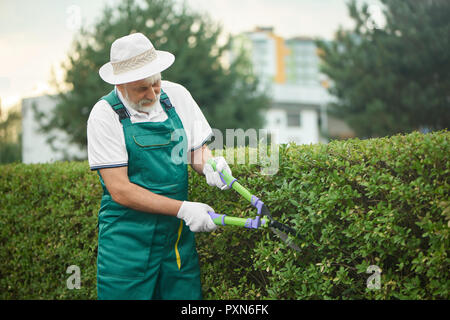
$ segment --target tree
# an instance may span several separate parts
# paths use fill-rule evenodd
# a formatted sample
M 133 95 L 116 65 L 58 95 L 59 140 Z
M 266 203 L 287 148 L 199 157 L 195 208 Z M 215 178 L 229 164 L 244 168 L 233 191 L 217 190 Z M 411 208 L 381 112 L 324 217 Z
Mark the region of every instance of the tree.
M 323 72 L 329 76 L 332 81 L 330 93 L 336 96 L 338 101 L 331 105 L 332 113 L 344 119 L 360 136 L 369 137 L 388 135 L 415 130 L 437 130 L 449 127 L 450 117 L 450 61 L 449 57 L 450 47 L 449 37 L 450 31 L 450 0 L 380 0 L 384 8 L 385 26 L 377 25 L 368 5 L 364 4 L 359 8 L 354 0 L 348 4 L 350 15 L 356 23 L 353 31 L 338 30 L 335 41 L 329 43 L 318 41 L 319 48 L 323 50 Z
M 83 28 L 73 42 L 73 47 L 68 57 L 68 62 L 62 65 L 65 71 L 65 85 L 56 84 L 60 92 L 57 97 L 58 103 L 50 121 L 40 122 L 42 131 L 49 133 L 54 127 L 66 131 L 70 138 L 70 142 L 77 144 L 82 147 L 86 146 L 86 122 L 91 109 L 101 96 L 109 92 L 113 88 L 98 76 L 98 69 L 109 60 L 109 53 L 112 42 L 119 37 L 135 32 L 141 32 L 149 37 L 156 49 L 172 52 L 176 58 L 175 63 L 161 74 L 163 78 L 184 85 L 190 92 L 203 111 L 211 126 L 223 130 L 227 128 L 260 128 L 263 124 L 262 110 L 269 106 L 269 101 L 266 96 L 256 91 L 258 79 L 252 74 L 245 73 L 241 70 L 248 70 L 249 61 L 245 59 L 244 53 L 238 55 L 227 67 L 221 62 L 229 47 L 230 37 L 223 44 L 219 44 L 219 38 L 222 33 L 221 27 L 211 22 L 209 17 L 190 11 L 185 5 L 176 6 L 173 0 L 148 0 L 137 2 L 133 0 L 121 1 L 117 8 L 106 7 L 100 20 L 91 30 Z
M 10 163 L 12 162 L 21 161 L 21 154 L 22 150 L 21 139 L 21 122 L 22 118 L 19 105 L 17 105 L 9 110 L 7 113 L 6 118 L 2 120 L 0 116 L 0 164 Z

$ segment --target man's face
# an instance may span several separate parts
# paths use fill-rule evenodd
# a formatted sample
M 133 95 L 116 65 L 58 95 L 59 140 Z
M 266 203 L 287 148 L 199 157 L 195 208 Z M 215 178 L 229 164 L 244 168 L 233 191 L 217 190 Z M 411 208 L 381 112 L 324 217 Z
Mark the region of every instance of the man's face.
M 132 106 L 139 111 L 144 111 L 149 108 L 153 107 L 154 104 L 159 100 L 161 89 L 161 81 L 159 80 L 152 84 L 146 80 L 140 80 L 128 83 L 119 85 L 117 87 Z

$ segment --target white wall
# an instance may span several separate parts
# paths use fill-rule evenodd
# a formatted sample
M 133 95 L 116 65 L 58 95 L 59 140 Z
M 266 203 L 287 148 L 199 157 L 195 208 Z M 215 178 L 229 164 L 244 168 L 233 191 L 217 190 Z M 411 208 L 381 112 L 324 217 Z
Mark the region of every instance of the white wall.
M 326 89 L 321 86 L 317 85 L 313 86 L 306 86 L 287 84 L 279 85 L 281 84 L 272 84 L 273 97 L 276 102 L 283 103 L 295 103 L 313 105 L 317 105 L 317 106 L 331 102 L 333 98 Z
M 62 160 L 64 156 L 63 152 L 54 152 L 46 140 L 47 136 L 39 132 L 39 127 L 37 122 L 35 119 L 35 114 L 31 105 L 35 104 L 38 110 L 47 114 L 51 114 L 56 103 L 49 95 L 37 97 L 22 99 L 22 161 L 25 163 L 47 163 Z M 66 132 L 54 130 L 53 132 L 57 133 L 57 138 L 54 144 L 59 148 L 63 148 L 69 155 L 75 155 L 87 158 L 87 152 L 73 145 L 70 145 L 66 142 L 67 136 Z
M 274 130 L 278 131 L 277 143 L 283 143 L 294 142 L 298 144 L 304 144 L 317 143 L 321 142 L 320 137 L 320 129 L 318 124 L 318 120 L 320 116 L 320 106 L 332 100 L 332 98 L 324 88 L 320 86 L 306 86 L 287 84 L 272 84 L 271 89 L 272 97 L 277 104 L 281 103 L 298 104 L 298 112 L 300 112 L 301 123 L 299 127 L 288 127 L 287 122 L 287 111 L 283 109 L 272 108 L 267 111 L 266 116 L 266 128 L 269 130 Z M 305 105 L 316 106 L 316 110 L 310 109 L 303 109 L 300 105 Z
M 287 113 L 285 110 L 272 108 L 266 112 L 266 126 L 265 128 L 273 134 L 273 138 L 276 143 L 285 143 L 294 142 L 297 144 L 302 144 L 319 143 L 318 111 L 306 109 L 300 111 L 300 126 L 296 127 L 289 127 L 287 124 Z

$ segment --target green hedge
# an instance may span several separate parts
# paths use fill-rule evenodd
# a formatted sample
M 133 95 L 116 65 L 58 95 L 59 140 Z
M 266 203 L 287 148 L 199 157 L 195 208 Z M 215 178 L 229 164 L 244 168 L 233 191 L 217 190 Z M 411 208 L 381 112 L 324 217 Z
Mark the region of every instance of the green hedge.
M 299 233 L 298 246 L 302 248 L 301 254 L 292 250 L 268 231 L 224 227 L 211 234 L 197 234 L 198 249 L 201 261 L 204 298 L 212 299 L 450 299 L 449 225 L 450 221 L 450 132 L 442 131 L 423 135 L 418 133 L 381 139 L 334 141 L 326 145 L 280 146 L 279 171 L 274 175 L 261 175 L 258 165 L 231 165 L 233 174 L 245 186 L 264 201 L 276 218 L 293 226 Z M 97 219 L 101 190 L 96 173 L 90 172 L 87 162 L 35 165 L 13 164 L 0 167 L 0 223 L 1 227 L 0 278 L 0 299 L 96 299 L 96 273 Z M 238 216 L 254 216 L 255 210 L 232 190 L 223 191 L 207 186 L 203 178 L 190 171 L 190 200 L 208 203 L 218 212 Z M 70 265 L 78 265 L 81 271 L 81 289 L 67 290 L 66 281 L 70 275 L 65 272 Z M 367 279 L 372 275 L 366 272 L 370 264 L 381 268 L 380 289 L 367 289 Z

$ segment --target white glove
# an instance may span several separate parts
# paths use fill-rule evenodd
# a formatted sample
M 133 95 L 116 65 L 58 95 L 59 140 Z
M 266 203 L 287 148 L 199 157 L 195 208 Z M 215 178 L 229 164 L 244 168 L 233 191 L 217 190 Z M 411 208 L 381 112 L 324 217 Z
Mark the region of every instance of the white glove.
M 209 206 L 203 203 L 195 202 L 183 201 L 182 205 L 179 210 L 177 214 L 177 218 L 183 219 L 192 232 L 210 232 L 216 230 L 217 226 L 207 212 L 209 211 L 214 212 L 214 210 Z
M 224 171 L 231 175 L 232 175 L 232 172 L 224 158 L 220 156 L 220 157 L 211 158 L 216 162 L 216 167 L 217 171 L 214 171 L 213 167 L 208 163 L 204 163 L 203 174 L 205 175 L 207 182 L 207 184 L 211 186 L 215 186 L 222 190 L 226 190 L 231 188 L 227 185 L 228 184 L 223 183 L 219 174 L 219 171 Z

